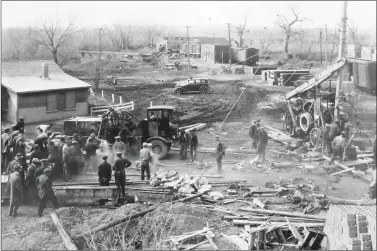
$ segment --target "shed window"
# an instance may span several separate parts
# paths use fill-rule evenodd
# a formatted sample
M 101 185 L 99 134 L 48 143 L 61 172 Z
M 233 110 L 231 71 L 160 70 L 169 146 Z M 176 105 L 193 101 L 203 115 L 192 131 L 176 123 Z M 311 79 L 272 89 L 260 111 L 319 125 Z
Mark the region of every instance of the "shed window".
M 71 91 L 66 93 L 65 104 L 65 109 L 71 109 L 75 108 L 75 92 Z
M 57 94 L 48 94 L 47 97 L 47 111 L 57 111 Z
M 75 101 L 78 103 L 82 103 L 87 101 L 87 92 L 89 91 L 85 90 L 79 90 L 81 91 L 76 91 L 75 94 Z

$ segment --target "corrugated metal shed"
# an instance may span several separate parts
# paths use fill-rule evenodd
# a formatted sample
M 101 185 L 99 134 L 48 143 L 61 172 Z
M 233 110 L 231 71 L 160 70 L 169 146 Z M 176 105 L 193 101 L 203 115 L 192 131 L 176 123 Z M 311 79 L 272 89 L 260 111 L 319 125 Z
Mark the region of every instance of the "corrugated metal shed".
M 14 93 L 24 93 L 43 92 L 57 90 L 67 89 L 90 88 L 92 85 L 86 83 L 63 72 L 63 71 L 54 61 L 46 60 L 40 60 L 38 61 L 28 61 L 6 62 L 2 62 L 2 85 Z M 41 78 L 42 72 L 42 66 L 43 62 L 48 64 L 49 79 L 45 79 Z

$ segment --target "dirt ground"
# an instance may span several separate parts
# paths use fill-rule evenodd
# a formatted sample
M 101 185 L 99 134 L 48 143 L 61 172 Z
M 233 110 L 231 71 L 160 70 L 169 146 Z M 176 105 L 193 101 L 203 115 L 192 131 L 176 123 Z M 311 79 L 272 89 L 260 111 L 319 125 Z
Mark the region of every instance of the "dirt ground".
M 284 94 L 293 88 L 281 86 L 270 86 L 256 78 L 251 80 L 250 76 L 232 75 L 212 75 L 219 69 L 219 65 L 198 64 L 199 70 L 190 70 L 182 72 L 162 72 L 160 68 L 135 66 L 131 73 L 114 73 L 114 75 L 125 76 L 119 83 L 116 88 L 102 84 L 100 88 L 122 96 L 124 102 L 135 101 L 135 109 L 132 113 L 142 120 L 146 114 L 145 110 L 152 100 L 154 105 L 172 105 L 176 107 L 175 118 L 180 126 L 198 123 L 208 123 L 209 127 L 198 133 L 200 148 L 215 148 L 214 136 L 218 134 L 228 148 L 237 149 L 250 146 L 248 131 L 251 119 L 260 118 L 263 125 L 268 125 L 277 129 L 282 129 L 280 118 L 285 109 Z M 368 184 L 347 174 L 335 178 L 331 176 L 321 167 L 303 172 L 301 168 L 289 168 L 273 169 L 267 168 L 269 163 L 278 160 L 276 154 L 270 151 L 280 151 L 285 148 L 279 143 L 270 139 L 267 146 L 266 167 L 258 169 L 250 169 L 243 171 L 233 170 L 234 164 L 223 164 L 223 171 L 221 180 L 232 180 L 239 179 L 246 180 L 246 186 L 258 187 L 264 187 L 265 182 L 278 180 L 282 178 L 291 179 L 297 177 L 311 179 L 317 187 L 317 192 L 340 198 L 351 199 L 362 199 L 368 191 Z M 23 249 L 60 250 L 64 249 L 57 231 L 51 222 L 49 214 L 53 209 L 47 208 L 42 218 L 37 218 L 37 208 L 33 206 L 20 206 L 18 218 L 7 217 L 8 206 L 4 205 L 2 209 L 2 235 L 16 232 L 18 234 L 2 237 L 2 249 Z M 178 151 L 171 151 L 165 160 L 160 161 L 164 169 L 171 169 L 183 174 L 201 175 L 202 174 L 213 175 L 217 173 L 214 155 L 210 153 L 198 153 L 199 159 L 210 164 L 207 169 L 199 169 L 188 161 L 180 161 Z M 211 90 L 209 94 L 198 94 L 180 95 L 173 92 L 174 81 L 198 75 L 210 78 Z M 361 92 L 357 108 L 359 112 L 359 118 L 365 122 L 364 130 L 369 130 L 369 137 L 373 138 L 373 128 L 375 131 L 375 97 Z M 223 160 L 234 163 L 253 158 L 257 155 L 237 155 L 227 154 Z M 74 66 L 67 70 L 73 75 L 82 78 L 88 77 L 87 68 L 79 69 Z M 222 218 L 214 214 L 205 216 L 210 218 L 209 222 L 215 226 Z M 34 134 L 35 125 L 27 125 L 26 136 L 32 138 Z M 230 114 L 221 130 L 221 124 L 238 98 L 238 103 Z M 225 224 L 220 230 L 224 232 L 234 231 L 234 227 Z M 80 176 L 80 179 L 97 181 L 96 175 Z M 54 124 L 53 131 L 62 131 L 62 122 Z M 60 208 L 60 215 L 65 223 L 64 217 L 73 217 Z M 181 229 L 180 233 L 202 229 L 204 224 L 198 224 L 196 229 L 185 230 Z M 226 192 L 227 187 L 214 187 L 212 191 Z M 233 248 L 224 242 L 218 247 L 222 249 Z M 157 167 L 152 167 L 151 173 L 157 172 Z M 131 161 L 136 161 L 138 157 L 130 156 Z M 244 94 L 240 96 L 242 87 L 246 88 Z M 103 246 L 102 249 L 110 249 L 112 246 Z M 133 169 L 126 172 L 137 174 Z M 165 80 L 158 83 L 155 79 Z M 133 176 L 129 179 L 139 179 Z

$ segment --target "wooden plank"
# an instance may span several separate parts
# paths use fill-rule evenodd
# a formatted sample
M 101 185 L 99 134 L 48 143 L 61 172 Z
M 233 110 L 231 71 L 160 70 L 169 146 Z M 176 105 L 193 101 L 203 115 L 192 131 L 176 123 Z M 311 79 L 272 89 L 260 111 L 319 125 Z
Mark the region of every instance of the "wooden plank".
M 236 225 L 261 225 L 265 224 L 265 221 L 258 221 L 240 220 L 233 220 L 233 224 Z M 295 222 L 290 224 L 293 226 L 298 227 L 304 227 L 302 226 L 311 227 L 320 227 L 324 226 L 325 223 L 303 223 Z M 271 224 L 282 224 L 282 222 L 271 222 Z
M 207 240 L 204 241 L 199 243 L 186 248 L 183 250 L 191 250 L 196 248 L 203 244 L 210 242 Z
M 303 239 L 301 235 L 295 227 L 295 226 L 292 225 L 289 221 L 287 217 L 286 216 L 286 220 L 288 224 L 288 226 L 291 231 L 293 235 L 299 242 L 300 243 L 301 243 Z
M 207 239 L 213 248 L 214 250 L 218 250 L 218 248 L 211 236 L 207 233 L 205 235 Z
M 51 216 L 53 222 L 57 228 L 57 229 L 62 240 L 67 250 L 78 250 L 75 244 L 74 244 L 69 236 L 64 229 L 62 224 L 55 213 L 52 213 Z
M 221 233 L 222 236 L 227 240 L 233 243 L 239 247 L 241 251 L 242 250 L 248 250 L 248 246 L 247 242 L 238 236 L 234 235 L 231 235 L 229 236 L 225 234 Z
M 334 176 L 339 174 L 348 172 L 353 170 L 356 168 L 351 168 L 344 170 L 334 173 L 330 174 L 330 176 Z
M 257 209 L 243 208 L 239 209 L 239 210 L 248 212 L 252 212 L 262 214 L 270 215 L 270 214 L 274 215 L 278 215 L 296 217 L 313 219 L 325 220 L 325 217 L 312 215 L 308 215 L 296 213 L 287 212 L 283 211 L 269 210 Z

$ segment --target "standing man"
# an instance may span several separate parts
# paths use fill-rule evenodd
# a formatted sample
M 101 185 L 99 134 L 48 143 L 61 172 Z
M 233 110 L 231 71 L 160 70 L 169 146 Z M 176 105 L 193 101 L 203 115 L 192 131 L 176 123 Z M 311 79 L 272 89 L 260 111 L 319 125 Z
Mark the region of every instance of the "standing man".
M 101 147 L 95 143 L 93 138 L 88 138 L 88 140 L 85 146 L 86 156 L 86 161 L 87 163 L 85 164 L 86 168 L 85 173 L 88 169 L 88 165 L 91 165 L 94 172 L 95 167 L 98 165 L 96 159 L 96 151 Z
M 65 181 L 69 181 L 71 176 L 71 172 L 70 171 L 68 161 L 69 163 L 69 152 L 71 145 L 71 141 L 68 139 L 67 139 L 62 149 L 62 158 L 64 163 L 63 164 L 63 177 Z
M 121 138 L 120 136 L 116 136 L 115 138 L 116 142 L 114 143 L 113 148 L 115 153 L 120 152 L 122 153 L 122 156 L 125 156 L 126 152 L 126 144 L 120 140 Z
M 124 195 L 125 197 L 125 183 L 126 179 L 125 168 L 128 168 L 132 164 L 128 159 L 122 158 L 122 154 L 123 153 L 119 152 L 115 155 L 117 155 L 118 159 L 116 159 L 113 165 L 114 174 L 115 180 L 117 187 L 117 197 L 118 199 L 121 193 L 123 197 Z
M 109 182 L 111 181 L 111 173 L 112 175 L 111 165 L 107 162 L 108 156 L 103 156 L 102 159 L 104 160 L 100 165 L 99 163 L 98 170 L 99 182 L 100 186 L 109 186 Z
M 194 129 L 191 131 L 190 144 L 190 150 L 191 162 L 193 162 L 197 160 L 197 154 L 198 142 L 198 138 L 196 133 L 196 129 Z
M 20 130 L 24 131 L 25 124 L 24 119 L 23 117 L 20 117 L 16 124 L 14 126 L 15 130 Z
M 260 124 L 261 123 L 257 122 L 256 125 L 257 130 L 256 131 L 257 150 L 258 156 L 258 162 L 264 162 L 265 160 L 265 154 L 266 148 L 268 141 L 268 134 Z
M 65 144 L 65 137 L 61 137 L 59 140 L 59 142 L 57 142 L 55 146 L 56 146 L 57 154 L 55 161 L 55 168 L 58 175 L 59 176 L 61 176 L 63 173 L 64 164 L 63 159 L 63 148 Z
M 59 206 L 54 192 L 52 186 L 52 179 L 50 178 L 51 174 L 51 169 L 48 168 L 44 170 L 44 174 L 43 174 L 36 179 L 36 182 L 38 186 L 40 201 L 38 212 L 38 217 L 42 217 L 45 206 L 46 208 L 46 203 L 50 200 L 52 203 L 55 209 L 59 208 Z
M 35 174 L 35 178 L 37 178 L 42 175 L 44 174 L 44 170 L 49 168 L 48 165 L 48 161 L 47 159 L 43 159 L 39 161 L 42 163 L 38 166 L 37 167 Z
M 28 190 L 30 198 L 29 198 L 31 201 L 33 205 L 35 205 L 37 201 L 37 196 L 38 198 L 37 191 L 36 180 L 35 173 L 36 175 L 37 165 L 39 168 L 40 164 L 40 160 L 35 158 L 34 158 L 28 168 L 26 172 L 26 183 Z
M 222 159 L 225 155 L 225 152 L 226 148 L 220 140 L 219 136 L 215 136 L 215 139 L 217 143 L 216 150 L 216 160 L 218 167 L 218 173 L 220 174 L 222 171 Z
M 12 155 L 10 151 L 10 141 L 11 137 L 10 132 L 10 128 L 6 128 L 5 127 L 4 132 L 1 137 L 1 156 L 2 154 L 1 163 L 1 172 L 4 172 L 6 169 L 10 161 L 11 161 Z
M 336 156 L 339 156 L 341 162 L 342 160 L 343 162 L 343 157 L 344 149 L 346 145 L 345 136 L 346 138 L 346 133 L 343 131 L 342 131 L 340 136 L 335 137 L 335 138 L 332 143 L 333 153 L 330 163 L 331 164 L 333 163 Z
M 187 136 L 185 132 L 186 131 L 182 129 L 180 132 L 179 143 L 180 141 L 180 160 L 185 160 L 187 157 Z
M 31 164 L 33 159 L 35 158 L 40 160 L 44 158 L 44 154 L 43 153 L 40 149 L 39 145 L 35 144 L 34 143 L 33 150 L 30 154 L 30 160 L 29 164 Z
M 15 167 L 19 165 L 20 166 L 22 165 L 21 161 L 22 157 L 22 155 L 23 154 L 19 153 L 17 154 L 16 155 L 14 160 L 13 160 L 9 163 L 7 168 L 6 171 L 7 174 L 11 174 L 11 173 L 15 172 Z
M 72 145 L 70 147 L 68 151 L 68 168 L 71 174 L 77 174 L 79 171 L 81 167 L 82 159 L 82 153 L 77 141 L 72 141 Z
M 337 120 L 334 121 L 334 122 L 330 124 L 329 138 L 330 142 L 334 142 L 332 141 L 336 138 L 335 137 L 339 136 L 342 130 L 340 124 L 341 123 Z M 333 149 L 330 149 L 329 153 L 332 153 Z
M 252 120 L 251 126 L 249 130 L 249 137 L 250 137 L 252 141 L 251 142 L 251 147 L 252 149 L 256 149 L 257 147 L 257 143 L 255 139 L 256 137 L 256 121 L 254 120 Z
M 330 153 L 331 146 L 331 142 L 329 138 L 330 126 L 327 122 L 321 129 L 322 147 L 322 152 L 323 156 L 326 152 L 329 153 Z
M 21 183 L 21 179 L 20 175 L 21 167 L 22 166 L 18 165 L 16 166 L 15 167 L 15 172 L 11 173 L 10 178 L 9 176 L 10 194 L 10 199 L 9 216 L 17 217 L 17 211 L 21 202 L 23 195 L 23 188 Z
M 140 155 L 141 171 L 141 180 L 144 180 L 145 175 L 145 171 L 147 174 L 147 178 L 149 181 L 150 177 L 150 163 L 151 157 L 150 150 L 148 147 L 149 144 L 147 143 L 143 143 L 143 147 L 140 151 Z
M 96 144 L 98 146 L 99 146 L 101 142 L 96 136 L 94 133 L 91 133 L 91 134 L 88 138 L 86 143 L 88 143 L 91 138 L 92 140 L 92 142 Z

